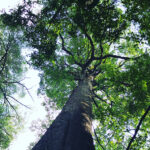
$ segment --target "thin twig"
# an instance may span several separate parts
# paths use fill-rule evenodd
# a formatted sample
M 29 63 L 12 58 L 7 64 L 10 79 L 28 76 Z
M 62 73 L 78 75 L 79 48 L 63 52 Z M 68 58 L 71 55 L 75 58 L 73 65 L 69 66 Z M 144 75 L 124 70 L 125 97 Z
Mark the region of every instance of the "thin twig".
M 28 88 L 23 84 L 19 82 L 15 82 L 25 88 L 28 94 L 31 98 L 33 100 L 34 102 L 34 100 Z
M 94 99 L 93 97 L 92 99 L 96 107 L 99 108 L 98 104 L 97 103 Z
M 92 129 L 94 129 L 94 133 L 97 141 L 100 146 L 101 146 L 103 150 L 105 150 L 105 149 L 100 142 L 98 137 L 94 128 Z
M 106 103 L 108 103 L 100 97 L 93 91 L 94 96 L 98 99 Z
M 12 98 L 12 99 L 21 105 L 31 110 L 31 108 L 20 102 L 15 98 L 9 95 L 7 96 L 11 98 Z
M 135 139 L 138 132 L 143 121 L 150 110 L 150 106 L 149 106 L 144 114 L 141 118 L 135 130 L 135 132 L 128 145 L 126 150 L 129 150 L 131 145 Z
M 32 100 L 34 101 L 34 100 L 28 88 L 23 84 L 19 81 L 8 81 L 10 82 L 5 81 L 2 83 L 13 84 L 11 83 L 16 84 L 18 84 L 22 86 L 24 89 L 25 87 L 25 89 L 30 97 L 31 97 Z
M 17 116 L 18 119 L 19 117 L 19 116 L 15 108 L 10 102 L 7 97 L 6 93 L 0 86 L 0 89 L 2 93 L 4 98 L 4 103 L 6 101 L 15 112 Z

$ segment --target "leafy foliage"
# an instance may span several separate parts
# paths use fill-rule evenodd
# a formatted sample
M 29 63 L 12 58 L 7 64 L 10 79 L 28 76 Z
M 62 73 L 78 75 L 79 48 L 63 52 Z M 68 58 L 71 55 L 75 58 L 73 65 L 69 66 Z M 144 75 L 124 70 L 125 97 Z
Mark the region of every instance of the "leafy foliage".
M 97 134 L 95 138 L 97 141 L 96 149 L 107 149 L 109 150 L 120 149 L 118 150 L 129 149 L 131 145 L 133 149 L 148 149 L 149 147 L 149 114 L 144 112 L 149 112 L 150 80 L 149 63 L 150 58 L 149 51 L 149 37 L 149 3 L 147 0 L 140 2 L 122 0 L 120 1 L 106 0 L 95 1 L 89 5 L 90 1 L 81 1 L 77 0 L 73 1 L 58 0 L 56 4 L 56 0 L 41 0 L 41 5 L 44 7 L 38 15 L 32 13 L 31 9 L 33 5 L 31 1 L 25 3 L 10 14 L 4 14 L 1 16 L 4 23 L 12 28 L 21 28 L 24 33 L 24 38 L 34 50 L 31 56 L 31 64 L 40 71 L 41 82 L 40 93 L 46 93 L 48 97 L 52 98 L 59 108 L 63 107 L 71 91 L 79 81 L 92 76 L 93 80 L 93 89 L 92 93 L 93 105 L 93 118 L 97 120 L 98 124 L 95 130 Z M 8 22 L 9 17 L 14 18 Z M 138 30 L 131 29 L 136 26 Z M 134 134 L 137 138 L 135 140 Z
M 0 107 L 0 147 L 2 150 L 7 148 L 12 140 L 13 140 L 14 135 L 16 134 L 19 128 L 17 119 L 15 116 L 15 114 L 11 113 L 11 116 L 10 113 L 8 111 L 7 107 L 5 107 L 5 106 L 1 104 Z
M 22 80 L 20 78 L 24 70 L 22 66 L 24 62 L 24 60 L 21 55 L 20 47 L 19 43 L 20 43 L 15 32 L 10 32 L 8 27 L 6 29 L 2 23 L 0 25 L 0 149 L 5 149 L 8 147 L 14 136 L 17 132 L 19 128 L 20 117 L 18 116 L 17 112 L 17 108 L 15 103 L 20 103 L 14 96 L 15 93 L 21 94 L 23 90 L 19 90 L 22 85 L 20 81 L 18 80 Z

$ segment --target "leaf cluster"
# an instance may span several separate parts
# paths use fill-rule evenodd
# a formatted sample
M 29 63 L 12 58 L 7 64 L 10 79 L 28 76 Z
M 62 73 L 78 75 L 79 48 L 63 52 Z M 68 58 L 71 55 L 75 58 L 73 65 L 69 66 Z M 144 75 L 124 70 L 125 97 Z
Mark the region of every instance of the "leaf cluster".
M 144 123 L 140 124 L 141 128 L 137 128 L 139 121 L 149 105 L 150 68 L 149 49 L 147 49 L 147 53 L 145 53 L 144 42 L 148 43 L 149 39 L 149 2 L 145 0 L 141 3 L 138 1 L 134 1 L 120 0 L 122 1 L 106 0 L 95 1 L 89 5 L 89 1 L 69 0 L 71 1 L 61 0 L 56 1 L 54 0 L 41 0 L 42 10 L 38 15 L 33 15 L 29 8 L 31 8 L 31 4 L 25 3 L 22 7 L 22 9 L 18 9 L 9 14 L 2 15 L 3 22 L 7 25 L 18 28 L 20 26 L 24 34 L 24 38 L 29 44 L 33 48 L 33 52 L 31 56 L 31 64 L 40 71 L 41 82 L 40 83 L 40 93 L 46 93 L 48 97 L 52 98 L 59 108 L 63 106 L 67 99 L 71 90 L 72 90 L 79 81 L 90 76 L 93 76 L 93 88 L 92 93 L 94 118 L 99 122 L 96 131 L 98 135 L 100 146 L 96 149 L 126 149 L 127 145 L 133 139 L 131 133 L 140 131 L 135 142 L 132 146 L 133 149 L 143 147 L 147 148 L 149 143 L 149 139 L 147 135 L 149 133 L 148 120 L 149 115 L 144 117 Z M 9 17 L 12 16 L 13 18 L 12 22 L 8 23 L 7 17 Z M 138 26 L 138 30 L 134 32 L 131 28 L 134 26 Z M 17 25 L 14 23 L 17 19 L 18 17 Z

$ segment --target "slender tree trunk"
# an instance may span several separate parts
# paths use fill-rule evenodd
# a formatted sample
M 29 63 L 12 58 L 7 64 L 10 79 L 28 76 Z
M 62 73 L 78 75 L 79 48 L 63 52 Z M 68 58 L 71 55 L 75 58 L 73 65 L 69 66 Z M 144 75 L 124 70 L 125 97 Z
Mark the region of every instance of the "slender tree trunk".
M 93 143 L 93 141 L 91 133 L 91 119 L 92 115 L 91 96 L 90 92 L 91 88 L 91 85 L 90 80 L 86 78 L 86 79 L 83 80 L 79 82 L 78 86 L 74 89 L 72 93 L 60 114 L 58 116 L 53 123 L 48 129 L 44 135 L 40 140 L 33 148 L 32 150 L 93 150 L 95 149 Z

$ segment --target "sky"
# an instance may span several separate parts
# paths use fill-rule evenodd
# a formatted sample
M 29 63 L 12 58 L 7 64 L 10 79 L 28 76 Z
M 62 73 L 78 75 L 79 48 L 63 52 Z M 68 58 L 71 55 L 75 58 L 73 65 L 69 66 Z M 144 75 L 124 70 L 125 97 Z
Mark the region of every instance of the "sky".
M 0 0 L 0 10 L 5 9 L 6 9 L 9 10 L 7 9 L 15 8 L 17 4 L 22 4 L 20 3 L 24 0 Z
M 45 110 L 44 109 L 41 105 L 43 98 L 38 96 L 37 95 L 37 90 L 39 82 L 38 71 L 34 70 L 31 68 L 29 68 L 28 71 L 25 76 L 25 80 L 23 82 L 30 91 L 31 96 L 32 94 L 33 100 L 31 98 L 28 94 L 23 98 L 20 99 L 21 102 L 31 108 L 31 110 L 24 108 L 26 107 L 20 106 L 19 108 L 19 112 L 22 116 L 24 120 L 24 128 L 19 131 L 19 132 L 15 137 L 15 138 L 12 142 L 8 150 L 27 150 L 28 147 L 30 143 L 36 140 L 36 136 L 29 128 L 31 125 L 33 120 L 42 119 L 44 119 L 46 114 Z M 16 8 L 16 5 L 21 4 L 22 0 L 0 0 L 0 11 L 4 9 L 4 10 L 8 10 L 14 8 Z M 24 55 L 27 55 L 27 49 L 24 49 Z
M 20 103 L 21 102 L 26 105 L 30 107 L 32 109 L 30 110 L 22 106 L 19 107 L 19 112 L 23 118 L 24 119 L 23 124 L 24 122 L 24 126 L 15 137 L 15 138 L 12 142 L 8 150 L 26 150 L 30 143 L 36 141 L 36 135 L 32 132 L 31 132 L 30 128 L 32 124 L 32 121 L 39 119 L 44 119 L 46 114 L 44 107 L 41 106 L 43 99 L 42 97 L 37 96 L 37 90 L 39 81 L 38 72 L 30 68 L 26 75 L 26 79 L 24 80 L 24 84 L 25 84 L 27 88 L 28 86 L 31 96 L 32 94 L 33 100 L 31 98 L 27 93 L 26 96 L 24 98 L 20 99 Z

